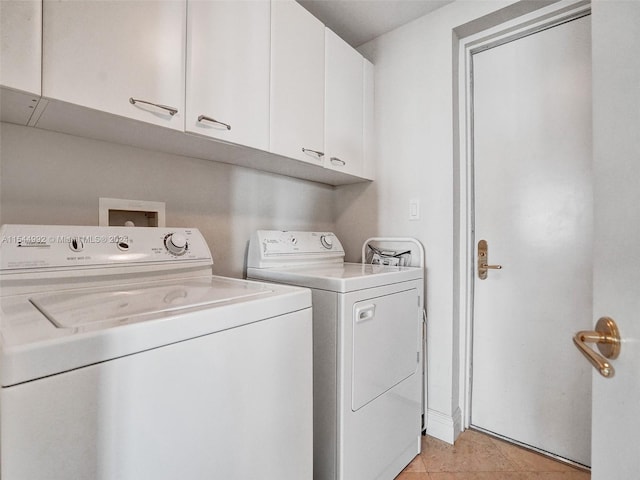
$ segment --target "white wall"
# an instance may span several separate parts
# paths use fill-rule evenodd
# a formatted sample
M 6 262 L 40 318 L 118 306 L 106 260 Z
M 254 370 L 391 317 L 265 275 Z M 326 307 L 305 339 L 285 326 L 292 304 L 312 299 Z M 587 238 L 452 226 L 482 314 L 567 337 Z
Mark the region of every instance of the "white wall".
M 483 1 L 479 2 L 457 1 L 368 43 L 361 48 L 362 53 L 375 63 L 376 181 L 370 185 L 354 185 L 337 188 L 336 196 L 336 233 L 344 243 L 348 261 L 359 261 L 360 245 L 369 236 L 414 236 L 425 245 L 427 262 L 426 299 L 428 326 L 428 432 L 451 443 L 461 429 L 458 320 L 455 308 L 457 297 L 454 275 L 456 264 L 454 200 L 455 184 L 454 172 L 453 89 L 453 29 L 504 7 L 512 2 Z M 420 200 L 420 221 L 408 221 L 409 201 L 412 197 Z
M 201 230 L 213 252 L 216 274 L 241 277 L 244 269 L 246 245 L 251 233 L 258 228 L 270 229 L 333 230 L 333 187 L 214 162 L 166 154 L 10 124 L 2 123 L 0 127 L 0 223 L 98 225 L 98 197 L 106 197 L 166 202 L 166 222 L 168 226 L 191 226 Z

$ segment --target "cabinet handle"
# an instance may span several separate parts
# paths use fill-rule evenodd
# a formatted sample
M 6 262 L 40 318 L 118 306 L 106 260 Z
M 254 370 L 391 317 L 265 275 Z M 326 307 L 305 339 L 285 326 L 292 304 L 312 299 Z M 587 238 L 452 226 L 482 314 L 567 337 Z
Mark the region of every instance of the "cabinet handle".
M 332 164 L 337 165 L 345 166 L 346 164 L 347 163 L 343 160 L 339 158 L 335 157 L 331 157 L 330 160 Z
M 140 103 L 149 105 L 157 107 L 164 110 L 167 110 L 171 116 L 173 116 L 178 113 L 178 109 L 168 106 L 154 103 L 138 99 L 134 99 L 133 97 L 129 97 L 129 102 L 133 105 L 137 104 L 135 103 Z
M 227 130 L 231 130 L 231 126 L 230 125 L 225 123 L 204 115 L 200 115 L 198 118 L 198 122 L 207 121 L 215 123 L 224 126 Z
M 310 153 L 314 154 L 319 158 L 323 157 L 324 156 L 324 152 L 321 152 L 316 150 L 308 149 L 303 147 L 302 150 L 303 153 Z

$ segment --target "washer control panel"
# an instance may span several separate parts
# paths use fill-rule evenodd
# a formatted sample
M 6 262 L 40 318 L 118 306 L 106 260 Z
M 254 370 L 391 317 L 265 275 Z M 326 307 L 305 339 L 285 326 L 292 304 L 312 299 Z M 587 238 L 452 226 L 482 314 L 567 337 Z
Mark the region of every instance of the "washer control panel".
M 344 250 L 338 238 L 331 232 L 282 231 L 276 230 L 259 230 L 251 238 L 249 248 L 248 267 L 264 268 L 270 266 L 299 263 L 300 264 L 334 262 L 344 262 Z
M 156 263 L 183 263 L 189 261 L 207 262 L 212 264 L 211 252 L 200 232 L 194 228 L 117 227 L 75 226 L 4 225 L 0 230 L 0 272 L 82 266 L 88 268 L 94 267 L 142 265 Z

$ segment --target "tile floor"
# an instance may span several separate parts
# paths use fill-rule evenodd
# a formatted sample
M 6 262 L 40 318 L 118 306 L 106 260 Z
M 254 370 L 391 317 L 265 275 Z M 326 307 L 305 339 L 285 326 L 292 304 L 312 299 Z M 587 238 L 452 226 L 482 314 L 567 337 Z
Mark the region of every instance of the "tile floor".
M 422 436 L 422 453 L 414 459 L 395 480 L 590 480 L 590 473 L 581 470 L 473 430 L 466 430 L 458 439 L 453 446 L 429 436 Z

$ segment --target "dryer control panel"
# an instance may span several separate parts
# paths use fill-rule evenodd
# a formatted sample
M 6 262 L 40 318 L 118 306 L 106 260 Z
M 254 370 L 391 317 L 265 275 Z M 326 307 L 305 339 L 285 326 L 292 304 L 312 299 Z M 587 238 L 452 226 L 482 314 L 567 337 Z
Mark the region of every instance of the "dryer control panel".
M 178 268 L 184 264 L 196 262 L 211 265 L 212 257 L 206 242 L 199 231 L 193 228 L 117 227 L 79 226 L 5 225 L 0 229 L 0 270 L 1 274 L 57 269 L 120 267 L 126 268 L 134 266 L 173 265 Z
M 257 230 L 250 240 L 247 267 L 252 268 L 265 268 L 289 265 L 302 265 L 318 263 L 342 263 L 344 259 L 344 250 L 338 238 L 331 232 L 284 231 L 276 230 Z

